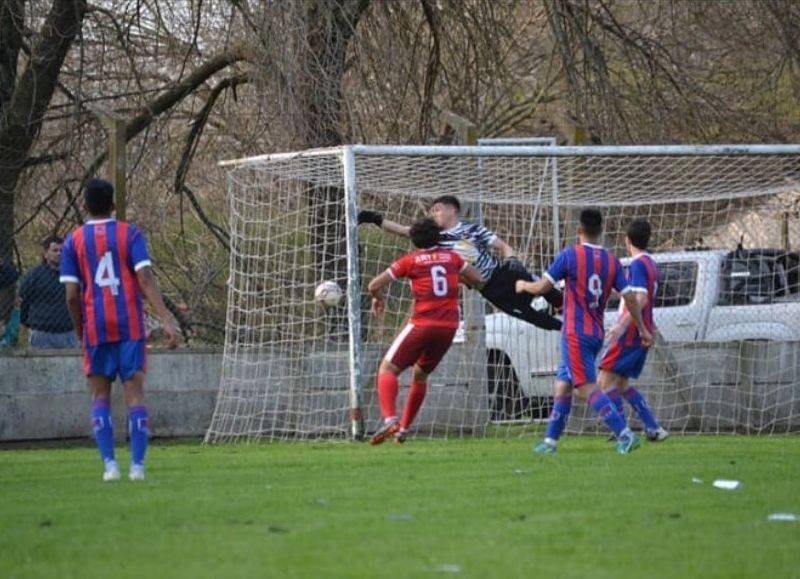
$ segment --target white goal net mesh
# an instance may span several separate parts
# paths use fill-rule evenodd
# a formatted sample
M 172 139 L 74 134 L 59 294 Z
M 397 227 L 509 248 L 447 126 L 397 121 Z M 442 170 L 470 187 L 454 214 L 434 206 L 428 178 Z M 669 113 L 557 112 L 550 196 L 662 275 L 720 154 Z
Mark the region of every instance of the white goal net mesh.
M 598 207 L 605 217 L 604 245 L 625 257 L 624 230 L 632 219 L 647 218 L 653 229 L 650 249 L 662 272 L 654 315 L 660 335 L 636 384 L 663 426 L 674 432 L 717 432 L 777 433 L 800 430 L 800 147 L 622 148 L 492 147 L 353 147 L 241 160 L 229 166 L 231 254 L 227 327 L 220 391 L 206 441 L 351 437 L 355 406 L 369 433 L 380 423 L 374 379 L 377 365 L 410 312 L 410 291 L 406 283 L 395 282 L 389 287 L 386 316 L 380 321 L 370 315 L 366 283 L 412 247 L 409 240 L 367 224 L 356 226 L 357 211 L 366 208 L 404 225 L 428 214 L 433 199 L 444 194 L 460 198 L 464 220 L 478 220 L 512 246 L 530 271 L 540 275 L 561 248 L 576 242 L 577 217 L 582 206 Z M 427 398 L 411 432 L 413 436 L 517 435 L 550 412 L 553 378 L 560 359 L 559 335 L 498 312 L 475 291 L 461 289 L 464 324 L 443 362 L 431 376 Z M 571 432 L 601 432 L 604 427 L 583 403 L 576 403 L 568 426 Z M 314 299 L 315 288 L 324 281 L 336 281 L 345 293 L 340 305 L 329 308 Z M 400 406 L 408 387 L 408 371 L 401 378 Z M 616 310 L 606 311 L 607 327 L 614 321 Z

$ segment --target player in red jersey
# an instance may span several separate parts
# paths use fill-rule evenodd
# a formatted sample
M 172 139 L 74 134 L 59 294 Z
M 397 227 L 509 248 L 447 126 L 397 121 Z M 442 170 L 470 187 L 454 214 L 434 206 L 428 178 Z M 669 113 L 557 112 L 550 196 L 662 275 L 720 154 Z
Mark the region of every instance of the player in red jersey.
M 93 179 L 87 183 L 84 194 L 84 207 L 90 218 L 68 236 L 61 253 L 60 281 L 66 285 L 66 300 L 71 319 L 84 348 L 84 367 L 92 396 L 92 424 L 97 444 L 104 463 L 104 481 L 112 481 L 120 479 L 119 468 L 115 459 L 110 407 L 111 382 L 118 376 L 123 384 L 126 403 L 128 407 L 131 465 L 129 476 L 131 480 L 144 480 L 144 458 L 148 443 L 149 419 L 143 396 L 143 382 L 146 363 L 146 351 L 142 301 L 143 295 L 156 308 L 162 319 L 168 348 L 176 347 L 175 330 L 151 271 L 151 262 L 143 234 L 134 226 L 114 218 L 113 187 L 108 181 Z
M 422 404 L 427 390 L 427 379 L 449 349 L 459 324 L 458 294 L 459 280 L 471 286 L 478 285 L 484 281 L 477 269 L 468 264 L 454 251 L 438 247 L 441 228 L 431 219 L 425 218 L 413 224 L 408 234 L 418 250 L 402 257 L 369 283 L 369 290 L 373 298 L 372 311 L 377 316 L 383 316 L 385 306 L 383 291 L 394 279 L 409 278 L 414 302 L 413 312 L 406 326 L 395 339 L 380 365 L 377 380 L 378 393 L 384 425 L 370 440 L 370 444 L 379 444 L 393 436 L 396 442 L 404 442 L 406 432 Z M 396 408 L 399 374 L 413 365 L 412 379 L 402 416 L 398 419 Z

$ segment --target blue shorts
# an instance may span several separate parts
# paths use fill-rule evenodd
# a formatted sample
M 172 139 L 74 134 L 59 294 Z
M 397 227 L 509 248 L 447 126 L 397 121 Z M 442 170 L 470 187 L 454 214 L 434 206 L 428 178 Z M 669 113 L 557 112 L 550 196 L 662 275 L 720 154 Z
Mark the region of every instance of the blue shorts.
M 585 336 L 567 335 L 562 334 L 561 343 L 562 359 L 556 376 L 557 380 L 570 383 L 576 387 L 584 384 L 597 382 L 596 359 L 603 346 L 603 340 L 598 338 Z
M 86 376 L 104 376 L 113 381 L 119 375 L 121 381 L 128 381 L 138 372 L 146 372 L 146 343 L 144 339 L 134 341 L 126 341 L 103 344 L 95 347 L 87 347 L 84 351 L 84 369 Z
M 643 369 L 647 357 L 648 349 L 640 346 L 634 346 L 626 347 L 618 341 L 611 345 L 603 357 L 599 367 L 603 370 L 614 373 L 627 378 L 635 379 L 639 377 Z

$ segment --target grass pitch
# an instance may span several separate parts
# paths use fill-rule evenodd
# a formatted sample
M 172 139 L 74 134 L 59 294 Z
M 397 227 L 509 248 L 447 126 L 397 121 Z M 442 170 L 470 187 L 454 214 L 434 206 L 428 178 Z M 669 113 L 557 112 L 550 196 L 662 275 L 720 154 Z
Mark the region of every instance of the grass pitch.
M 768 522 L 771 512 L 800 512 L 800 437 L 674 437 L 661 444 L 647 444 L 631 455 L 619 457 L 601 437 L 565 437 L 557 455 L 535 456 L 530 451 L 533 438 L 420 441 L 376 447 L 346 443 L 304 443 L 202 447 L 194 443 L 150 446 L 147 482 L 102 483 L 100 461 L 94 448 L 0 451 L 0 577 L 282 577 L 587 577 L 720 577 L 800 577 L 800 522 Z M 744 489 L 729 492 L 710 486 L 715 477 L 742 480 Z M 121 450 L 121 465 L 129 457 Z

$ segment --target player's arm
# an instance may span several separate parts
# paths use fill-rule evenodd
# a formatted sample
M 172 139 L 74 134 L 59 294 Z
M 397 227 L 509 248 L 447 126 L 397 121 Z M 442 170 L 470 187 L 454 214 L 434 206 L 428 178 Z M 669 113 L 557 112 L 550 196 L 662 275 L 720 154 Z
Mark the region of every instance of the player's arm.
M 385 310 L 384 289 L 394 280 L 388 270 L 375 277 L 368 285 L 368 290 L 372 298 L 372 310 L 373 314 L 379 317 L 382 316 Z
M 162 321 L 163 328 L 167 341 L 167 346 L 170 350 L 176 348 L 177 344 L 176 331 L 169 311 L 166 307 L 151 268 L 150 265 L 138 268 L 136 271 L 137 278 L 142 292 L 150 304 L 154 307 Z
M 515 258 L 515 253 L 511 246 L 502 239 L 498 237 L 494 237 L 496 238 L 490 243 L 490 247 L 501 257 L 504 259 L 508 259 Z
M 467 264 L 465 268 L 460 273 L 460 281 L 471 288 L 478 288 L 485 284 L 485 280 L 476 268 Z
M 646 347 L 650 346 L 652 343 L 652 336 L 645 326 L 642 315 L 642 309 L 636 293 L 628 291 L 623 293 L 623 298 L 630 314 L 638 329 L 641 339 L 642 345 Z
M 626 326 L 633 320 L 636 324 L 644 346 L 649 346 L 652 342 L 652 336 L 644 326 L 642 314 L 647 303 L 647 276 L 645 268 L 639 262 L 634 262 L 630 268 L 630 282 L 626 282 L 621 265 L 617 259 L 615 277 L 611 286 L 620 293 L 625 301 L 628 311 L 628 320 Z
M 609 342 L 616 341 L 627 329 L 633 319 L 628 309 L 626 309 L 619 317 L 617 321 L 607 334 L 607 338 Z M 644 311 L 648 301 L 647 293 L 635 291 L 630 293 L 632 293 L 640 307 L 640 311 Z
M 395 234 L 407 237 L 409 236 L 410 226 L 403 225 L 387 219 L 380 213 L 372 210 L 361 210 L 358 214 L 358 224 L 369 223 L 373 224 L 385 231 Z
M 80 286 L 79 283 L 71 282 L 65 282 L 66 302 L 69 315 L 79 340 L 82 342 L 83 338 Z
M 515 284 L 515 289 L 516 293 L 527 293 L 535 295 L 542 295 L 547 293 L 555 287 L 552 281 L 546 276 L 536 281 L 530 282 L 523 280 L 517 280 Z
M 523 280 L 517 280 L 515 284 L 515 289 L 517 293 L 529 293 L 535 295 L 542 295 L 551 291 L 556 287 L 556 283 L 565 278 L 566 275 L 569 250 L 563 250 L 539 280 L 530 282 Z

